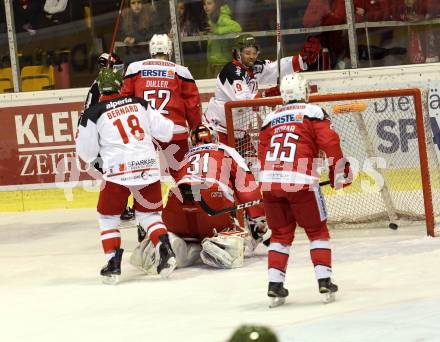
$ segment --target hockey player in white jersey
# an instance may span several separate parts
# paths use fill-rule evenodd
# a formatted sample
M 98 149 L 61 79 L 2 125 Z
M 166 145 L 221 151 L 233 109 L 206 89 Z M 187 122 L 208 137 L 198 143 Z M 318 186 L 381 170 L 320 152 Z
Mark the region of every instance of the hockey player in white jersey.
M 280 71 L 281 75 L 278 75 L 278 68 L 277 62 L 272 62 L 268 60 L 257 60 L 260 49 L 254 37 L 249 34 L 243 34 L 235 39 L 233 54 L 233 60 L 225 65 L 217 77 L 216 84 L 215 96 L 210 99 L 205 115 L 206 120 L 219 134 L 219 141 L 227 145 L 227 131 L 224 107 L 225 103 L 230 101 L 247 100 L 259 97 L 258 89 L 260 84 L 276 84 L 278 76 L 282 78 L 284 75 L 307 70 L 307 65 L 315 63 L 318 57 L 320 49 L 320 43 L 318 39 L 313 37 L 309 37 L 303 47 L 299 55 L 282 58 L 280 60 Z M 236 138 L 244 138 L 247 127 L 243 127 L 244 123 L 237 122 L 234 127 Z M 279 91 L 276 92 L 265 96 L 272 96 L 279 95 Z
M 134 207 L 137 221 L 147 233 L 155 248 L 157 273 L 167 278 L 176 266 L 175 256 L 170 244 L 167 230 L 161 218 L 162 202 L 160 180 L 160 168 L 153 140 L 167 142 L 171 140 L 174 124 L 148 105 L 147 101 L 135 97 L 121 96 L 119 92 L 123 82 L 121 74 L 105 67 L 100 71 L 97 80 L 102 97 L 98 104 L 86 110 L 80 119 L 76 140 L 76 151 L 80 158 L 86 162 L 91 162 L 100 154 L 103 160 L 103 177 L 105 181 L 101 189 L 98 202 L 99 225 L 102 244 L 109 263 L 100 270 L 105 283 L 116 283 L 119 279 L 123 249 L 121 249 L 121 236 L 119 230 L 120 216 L 124 209 L 128 197 L 132 192 L 134 199 Z

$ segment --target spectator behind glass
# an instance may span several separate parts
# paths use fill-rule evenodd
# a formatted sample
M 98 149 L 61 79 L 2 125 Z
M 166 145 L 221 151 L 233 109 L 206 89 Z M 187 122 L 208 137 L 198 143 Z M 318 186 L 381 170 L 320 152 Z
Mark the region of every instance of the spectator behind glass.
M 13 5 L 14 15 L 16 26 L 16 31 L 19 32 L 26 31 L 31 35 L 35 35 L 37 31 L 36 29 L 40 18 L 42 14 L 42 10 L 41 1 L 35 0 L 14 0 Z
M 150 6 L 146 4 L 141 0 L 128 0 L 121 16 L 120 35 L 122 40 L 126 46 L 131 47 L 140 42 L 145 42 L 150 25 L 150 19 L 152 16 L 152 12 Z
M 119 40 L 125 44 L 124 52 L 118 51 L 122 58 L 126 63 L 130 63 L 140 59 L 143 59 L 147 53 L 146 39 L 151 35 L 152 27 L 151 21 L 153 17 L 153 11 L 150 5 L 145 3 L 141 0 L 128 0 L 121 16 L 121 21 L 119 31 Z M 142 45 L 137 45 L 140 43 L 145 43 Z
M 314 27 L 345 24 L 346 23 L 345 0 L 310 0 L 306 9 L 303 19 L 303 23 L 305 27 Z M 349 51 L 347 31 L 342 30 L 340 31 L 334 31 L 322 32 L 319 36 L 321 43 L 321 45 L 329 50 L 330 60 L 330 69 L 344 69 L 348 67 L 349 59 Z
M 179 19 L 180 28 L 180 32 L 181 36 L 193 36 L 197 35 L 206 27 L 206 23 L 204 23 L 200 16 L 198 17 L 196 16 L 189 5 L 190 4 L 185 4 L 185 0 L 179 0 L 177 3 L 177 11 Z
M 44 12 L 45 16 L 51 23 L 56 24 L 69 21 L 70 17 L 69 8 L 68 9 L 69 1 L 67 0 L 46 0 L 44 6 Z
M 408 28 L 408 59 L 411 64 L 420 63 L 431 63 L 440 61 L 440 33 L 438 26 L 430 25 L 419 26 L 415 25 Z M 402 3 L 400 16 L 402 21 L 418 21 L 440 16 L 440 1 L 436 0 L 400 0 Z
M 151 25 L 151 29 L 147 36 L 147 41 L 150 41 L 154 34 L 165 32 L 171 32 L 171 20 L 170 13 L 169 0 L 148 0 L 148 2 L 151 2 L 152 8 L 154 12 L 152 18 Z
M 392 5 L 392 0 L 354 0 L 354 7 L 356 19 L 356 22 L 367 22 L 384 21 L 393 20 L 393 16 L 391 11 Z
M 203 0 L 203 7 L 208 20 L 208 26 L 206 29 L 210 34 L 217 35 L 222 35 L 230 33 L 242 32 L 240 24 L 231 18 L 231 10 L 224 0 Z M 219 40 L 208 39 L 207 47 L 208 69 L 208 76 L 215 76 L 218 74 L 225 64 L 229 62 L 231 58 L 232 44 L 232 40 L 223 39 Z

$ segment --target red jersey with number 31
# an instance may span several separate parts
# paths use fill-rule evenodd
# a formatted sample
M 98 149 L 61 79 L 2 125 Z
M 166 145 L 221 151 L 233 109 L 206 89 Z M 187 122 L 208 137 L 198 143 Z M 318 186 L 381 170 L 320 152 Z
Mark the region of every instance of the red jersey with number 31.
M 189 150 L 181 164 L 176 181 L 178 185 L 183 183 L 193 185 L 198 184 L 202 184 L 206 185 L 207 192 L 211 193 L 210 198 L 205 198 L 205 201 L 209 203 L 217 199 L 212 196 L 218 196 L 229 202 L 230 207 L 237 197 L 239 203 L 262 199 L 259 187 L 253 175 L 247 166 L 245 161 L 235 149 L 220 143 L 218 144 L 212 143 L 199 145 L 194 147 Z M 264 216 L 264 210 L 262 204 L 246 209 L 250 217 L 254 218 Z
M 316 169 L 323 164 L 319 156 L 319 150 L 323 150 L 328 158 L 335 158 L 329 161 L 330 167 L 343 157 L 338 134 L 333 130 L 330 119 L 323 109 L 316 105 L 304 103 L 292 103 L 283 106 L 268 115 L 263 123 L 259 136 L 258 154 L 261 165 L 260 179 L 263 190 L 270 184 L 274 189 L 273 184 L 286 184 L 281 188 L 285 189 L 290 184 L 302 184 L 304 188 L 318 181 L 320 177 Z M 296 191 L 302 188 L 296 187 Z
M 153 108 L 157 110 L 163 115 L 175 123 L 173 140 L 187 139 L 188 126 L 192 131 L 201 121 L 200 96 L 195 81 L 189 70 L 185 67 L 170 61 L 155 59 L 149 59 L 131 63 L 127 69 L 124 78 L 124 84 L 120 94 L 127 96 L 135 96 L 145 99 Z

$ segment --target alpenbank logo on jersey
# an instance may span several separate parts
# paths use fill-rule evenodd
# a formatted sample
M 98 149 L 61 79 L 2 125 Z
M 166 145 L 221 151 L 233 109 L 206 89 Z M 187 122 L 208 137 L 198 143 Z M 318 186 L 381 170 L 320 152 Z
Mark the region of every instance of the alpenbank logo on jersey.
M 301 122 L 303 122 L 304 115 L 300 113 L 296 113 L 294 114 L 289 114 L 283 115 L 272 120 L 271 123 L 271 127 L 274 127 L 279 125 L 286 124 L 294 122 L 296 123 Z
M 159 77 L 160 78 L 166 78 L 173 79 L 175 75 L 174 71 L 169 69 L 145 69 L 147 70 L 142 70 L 142 72 L 141 74 L 143 78 L 155 78 Z

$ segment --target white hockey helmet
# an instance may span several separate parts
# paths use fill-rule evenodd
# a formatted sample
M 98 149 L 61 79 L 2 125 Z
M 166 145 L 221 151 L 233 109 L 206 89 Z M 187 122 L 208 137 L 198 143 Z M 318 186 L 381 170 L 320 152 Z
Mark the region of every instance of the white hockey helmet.
M 308 83 L 304 77 L 299 73 L 292 73 L 294 74 L 289 74 L 283 77 L 281 81 L 280 87 L 280 91 L 284 104 L 292 101 L 308 101 Z
M 149 47 L 150 55 L 153 56 L 159 54 L 163 54 L 168 55 L 171 59 L 173 48 L 171 39 L 169 38 L 167 34 L 154 34 L 149 43 Z

